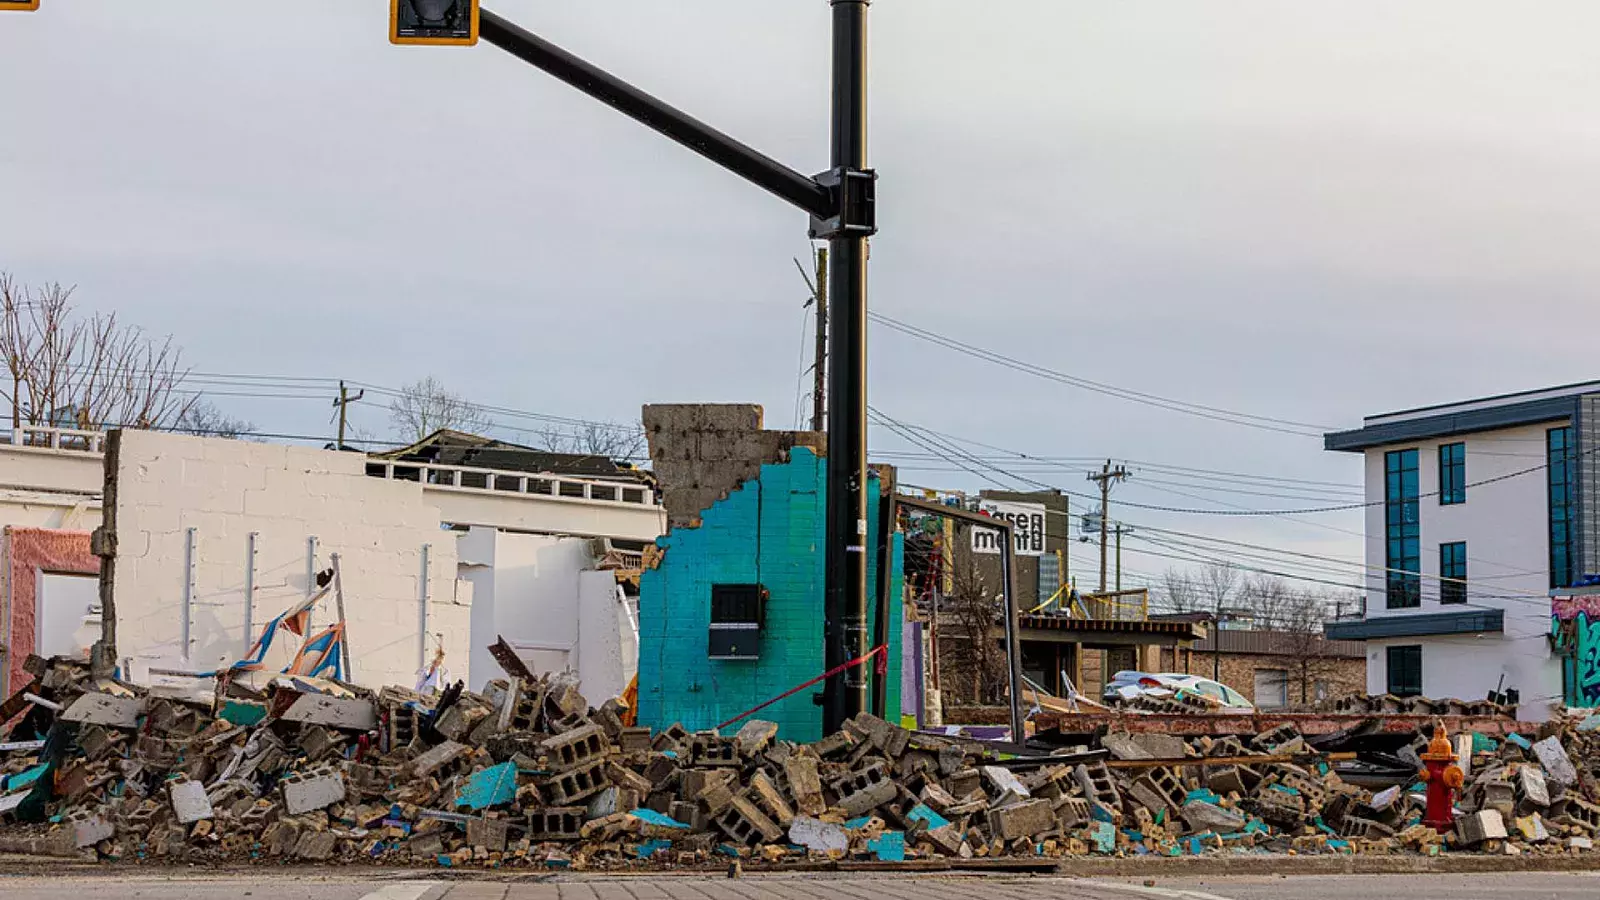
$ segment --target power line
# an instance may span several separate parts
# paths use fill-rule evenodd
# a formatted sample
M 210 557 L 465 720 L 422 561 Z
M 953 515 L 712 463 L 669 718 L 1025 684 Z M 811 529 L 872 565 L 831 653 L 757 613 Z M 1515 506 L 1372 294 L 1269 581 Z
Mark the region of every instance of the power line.
M 1200 404 L 1124 388 L 1072 375 L 1027 362 L 916 326 L 881 313 L 869 311 L 868 317 L 871 321 L 911 337 L 1023 373 L 1113 397 L 1221 422 L 1306 437 L 1321 437 L 1323 432 L 1337 430 L 1332 427 L 1248 413 Z

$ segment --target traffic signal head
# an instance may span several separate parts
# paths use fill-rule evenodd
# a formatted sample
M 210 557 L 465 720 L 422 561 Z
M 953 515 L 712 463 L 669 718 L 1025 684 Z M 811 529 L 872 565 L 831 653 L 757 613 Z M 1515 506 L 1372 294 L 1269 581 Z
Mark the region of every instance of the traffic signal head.
M 470 46 L 477 43 L 479 31 L 479 0 L 391 0 L 390 41 L 397 44 Z
M 37 10 L 39 6 L 39 0 L 0 0 L 0 11 L 28 11 Z

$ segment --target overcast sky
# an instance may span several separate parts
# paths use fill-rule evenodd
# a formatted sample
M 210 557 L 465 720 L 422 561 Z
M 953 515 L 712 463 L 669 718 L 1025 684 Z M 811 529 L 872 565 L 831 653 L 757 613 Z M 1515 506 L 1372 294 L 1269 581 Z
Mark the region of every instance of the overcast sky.
M 1317 425 L 1352 427 L 1372 412 L 1594 378 L 1600 189 L 1600 6 L 1584 2 L 1103 3 L 1068 0 L 880 0 L 872 6 L 871 161 L 880 172 L 880 234 L 872 245 L 871 308 L 1009 356 L 1138 391 Z M 807 292 L 790 258 L 808 254 L 804 215 L 493 48 L 398 48 L 387 44 L 384 0 L 307 4 L 46 0 L 38 13 L 0 15 L 0 267 L 25 280 L 76 283 L 80 303 L 177 338 L 197 371 L 344 378 L 391 386 L 430 374 L 478 402 L 586 419 L 635 420 L 641 402 L 761 402 L 770 428 L 794 425 Z M 828 9 L 824 0 L 500 0 L 491 7 L 808 173 L 827 165 Z M 871 342 L 871 403 L 896 418 L 1032 455 L 1102 457 L 1359 485 L 1359 458 L 1322 452 L 1320 439 L 1228 425 L 1098 395 L 983 363 L 878 327 Z M 1126 510 L 1128 521 L 1357 558 L 1361 514 L 1237 520 Z M 1302 499 L 1223 494 L 1144 468 L 1117 497 L 1157 505 L 1280 508 L 1309 505 Z M 270 432 L 326 433 L 328 397 L 215 397 Z M 906 482 L 972 488 L 979 480 L 944 463 L 901 459 Z M 1085 491 L 1083 464 L 1027 476 Z M 387 430 L 379 405 L 352 412 L 369 432 Z M 1159 573 L 1169 561 L 1130 553 L 1130 569 Z M 875 430 L 875 448 L 904 452 L 905 441 Z

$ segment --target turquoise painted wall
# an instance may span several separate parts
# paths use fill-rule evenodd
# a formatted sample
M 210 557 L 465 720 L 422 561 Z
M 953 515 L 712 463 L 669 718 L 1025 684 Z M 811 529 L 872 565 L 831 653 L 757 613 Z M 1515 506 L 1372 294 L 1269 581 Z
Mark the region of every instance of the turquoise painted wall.
M 747 482 L 702 514 L 701 527 L 676 529 L 656 542 L 665 552 L 658 567 L 643 573 L 640 588 L 639 723 L 661 729 L 677 721 L 690 730 L 705 730 L 825 672 L 822 640 L 826 461 L 807 448 L 794 448 L 788 462 L 763 465 L 759 477 Z M 719 583 L 761 583 L 770 592 L 758 661 L 723 661 L 707 659 L 711 585 Z M 893 535 L 886 719 L 899 721 L 903 560 L 902 538 Z M 804 742 L 821 738 L 821 708 L 812 702 L 820 684 L 766 708 L 756 716 L 779 724 L 782 738 Z M 873 530 L 869 546 L 875 547 L 880 499 L 875 480 L 869 495 L 869 517 Z M 876 587 L 876 553 L 869 556 L 869 590 Z

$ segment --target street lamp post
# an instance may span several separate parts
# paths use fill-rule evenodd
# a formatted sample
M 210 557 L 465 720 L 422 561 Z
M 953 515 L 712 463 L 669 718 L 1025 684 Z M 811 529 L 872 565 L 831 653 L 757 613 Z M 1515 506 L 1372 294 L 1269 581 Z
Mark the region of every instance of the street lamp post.
M 866 305 L 868 238 L 875 234 L 875 173 L 867 167 L 866 116 L 867 72 L 866 17 L 870 0 L 832 0 L 832 84 L 830 169 L 814 177 L 805 176 L 490 11 L 480 10 L 480 37 L 809 213 L 811 238 L 830 242 L 829 385 L 824 602 L 825 669 L 830 672 L 867 653 L 867 581 L 868 537 L 866 443 Z M 823 732 L 835 732 L 846 719 L 866 708 L 867 682 L 865 665 L 829 677 L 823 693 Z

